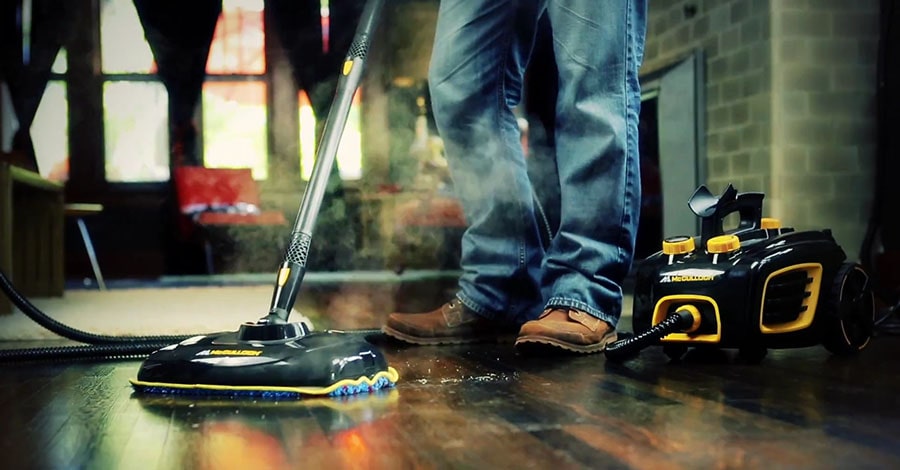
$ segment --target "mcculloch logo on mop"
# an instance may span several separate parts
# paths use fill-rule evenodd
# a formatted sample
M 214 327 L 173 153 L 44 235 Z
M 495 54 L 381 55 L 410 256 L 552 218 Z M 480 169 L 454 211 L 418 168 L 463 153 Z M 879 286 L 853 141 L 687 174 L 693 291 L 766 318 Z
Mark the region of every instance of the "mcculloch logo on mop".
M 662 283 L 700 282 L 704 282 L 713 281 L 723 274 L 723 271 L 706 269 L 686 269 L 666 274 L 662 276 L 659 282 Z
M 218 350 L 208 350 L 202 351 L 196 354 L 198 356 L 206 356 L 210 355 L 219 356 L 259 356 L 262 354 L 262 350 L 235 349 L 222 349 Z

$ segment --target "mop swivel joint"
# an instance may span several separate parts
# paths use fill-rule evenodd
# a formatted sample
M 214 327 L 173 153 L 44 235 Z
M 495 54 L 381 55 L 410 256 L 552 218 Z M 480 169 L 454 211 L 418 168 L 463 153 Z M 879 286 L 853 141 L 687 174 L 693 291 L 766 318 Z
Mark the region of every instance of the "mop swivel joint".
M 280 341 L 297 339 L 309 333 L 311 329 L 303 322 L 295 323 L 245 323 L 241 325 L 238 334 L 238 339 L 242 341 Z

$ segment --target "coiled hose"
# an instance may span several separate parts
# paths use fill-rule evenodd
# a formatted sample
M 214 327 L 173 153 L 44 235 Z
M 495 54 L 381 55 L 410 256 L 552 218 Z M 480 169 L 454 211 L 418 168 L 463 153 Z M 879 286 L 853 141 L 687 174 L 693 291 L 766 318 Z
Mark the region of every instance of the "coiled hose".
M 95 334 L 70 327 L 48 316 L 29 301 L 14 287 L 4 272 L 0 269 L 0 288 L 19 309 L 34 321 L 46 329 L 67 339 L 87 344 L 87 345 L 0 350 L 0 362 L 55 359 L 125 358 L 130 357 L 145 356 L 160 348 L 179 342 L 196 335 L 188 335 L 120 336 L 112 336 Z
M 639 352 L 665 336 L 671 333 L 687 330 L 694 324 L 694 318 L 690 311 L 682 309 L 671 314 L 659 323 L 641 334 L 614 342 L 607 346 L 605 353 L 607 359 L 614 362 L 622 362 L 636 357 Z

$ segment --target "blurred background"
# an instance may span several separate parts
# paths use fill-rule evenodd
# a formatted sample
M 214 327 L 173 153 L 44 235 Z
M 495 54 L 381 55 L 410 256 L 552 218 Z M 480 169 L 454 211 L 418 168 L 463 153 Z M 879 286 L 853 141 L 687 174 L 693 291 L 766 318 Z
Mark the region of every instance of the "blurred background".
M 32 286 L 33 295 L 56 295 L 68 289 L 182 278 L 199 280 L 234 274 L 271 283 L 315 159 L 316 145 L 334 93 L 336 77 L 355 30 L 363 0 L 0 0 L 0 148 L 8 165 L 39 176 L 38 191 L 14 182 L 0 193 L 4 206 L 2 267 L 21 285 L 33 278 L 53 278 L 53 286 Z M 889 289 L 898 286 L 898 228 L 890 206 L 897 198 L 897 62 L 894 0 L 651 0 L 642 80 L 641 149 L 643 200 L 638 257 L 657 251 L 664 237 L 697 233 L 697 221 L 685 203 L 700 183 L 718 193 L 731 183 L 740 191 L 764 191 L 764 213 L 798 229 L 830 228 L 851 259 L 861 258 Z M 392 0 L 372 44 L 366 77 L 356 96 L 316 230 L 309 262 L 310 272 L 435 270 L 448 273 L 458 268 L 459 237 L 466 226 L 448 178 L 441 140 L 434 127 L 427 89 L 427 72 L 439 2 L 435 0 Z M 552 154 L 556 75 L 549 28 L 544 20 L 518 113 L 532 178 L 551 227 L 559 214 Z M 17 169 L 9 181 L 26 178 Z

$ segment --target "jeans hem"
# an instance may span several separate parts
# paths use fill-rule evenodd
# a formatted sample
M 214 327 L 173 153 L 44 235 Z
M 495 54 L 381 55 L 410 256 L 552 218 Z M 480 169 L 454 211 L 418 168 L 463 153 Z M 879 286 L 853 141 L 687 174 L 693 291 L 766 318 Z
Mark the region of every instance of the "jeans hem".
M 463 305 L 475 314 L 486 319 L 491 320 L 497 319 L 497 313 L 487 310 L 469 296 L 461 291 L 456 294 L 456 299 L 460 301 Z
M 559 307 L 565 307 L 577 309 L 584 312 L 609 324 L 614 327 L 618 324 L 619 317 L 605 313 L 598 309 L 578 300 L 560 297 L 552 297 L 547 303 L 548 308 Z

